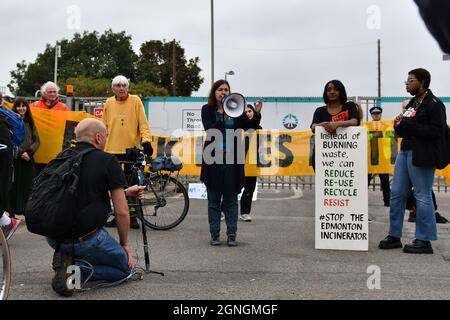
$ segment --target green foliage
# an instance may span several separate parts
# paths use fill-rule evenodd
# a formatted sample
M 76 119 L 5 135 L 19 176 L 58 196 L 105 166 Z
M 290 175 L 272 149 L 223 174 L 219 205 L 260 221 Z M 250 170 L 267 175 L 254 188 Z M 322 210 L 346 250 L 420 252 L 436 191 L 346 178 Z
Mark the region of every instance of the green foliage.
M 136 55 L 132 48 L 130 35 L 126 35 L 124 31 L 115 34 L 110 28 L 101 35 L 97 31 L 92 32 L 76 33 L 71 40 L 63 39 L 57 43 L 61 46 L 61 56 L 58 60 L 58 84 L 62 89 L 61 93 L 64 93 L 66 84 L 74 85 L 76 96 L 107 96 L 112 95 L 110 86 L 112 78 L 120 74 L 125 76 L 131 80 L 131 90 L 144 96 L 161 95 L 169 95 L 173 93 L 172 83 L 173 73 L 173 47 L 175 43 L 175 60 L 176 82 L 175 95 L 190 96 L 192 92 L 198 90 L 203 80 L 199 75 L 201 70 L 198 66 L 199 58 L 186 60 L 183 48 L 175 41 L 171 42 L 149 41 L 142 44 L 140 57 Z M 7 86 L 15 96 L 33 96 L 42 84 L 54 78 L 55 47 L 47 44 L 46 49 L 38 55 L 35 62 L 29 63 L 22 61 L 16 65 L 16 69 L 11 72 L 11 81 Z
M 147 80 L 167 89 L 172 95 L 179 96 L 190 96 L 192 92 L 198 90 L 203 81 L 199 74 L 201 70 L 198 66 L 199 61 L 198 57 L 191 59 L 187 62 L 185 55 L 185 51 L 176 40 L 170 42 L 155 40 L 142 43 L 140 50 L 140 54 L 137 65 L 137 71 L 136 76 L 138 80 Z M 173 76 L 175 72 L 175 88 L 173 88 Z
M 111 81 L 108 79 L 96 79 L 90 78 L 83 76 L 73 77 L 66 79 L 60 81 L 58 85 L 61 87 L 61 93 L 65 95 L 66 93 L 66 86 L 70 84 L 74 86 L 74 95 L 81 97 L 107 97 L 113 95 L 111 87 Z
M 133 94 L 139 95 L 143 97 L 154 96 L 169 96 L 169 93 L 167 89 L 159 87 L 152 83 L 147 81 L 143 81 L 136 83 L 132 83 L 130 86 L 130 93 Z
M 111 87 L 111 79 L 95 79 L 82 76 L 78 77 L 73 77 L 66 79 L 60 81 L 61 93 L 65 95 L 66 93 L 66 86 L 70 84 L 74 86 L 74 95 L 80 97 L 108 97 L 113 95 Z M 130 88 L 130 93 L 142 96 L 167 96 L 168 92 L 165 88 L 161 88 L 156 86 L 152 83 L 145 81 L 143 82 L 131 83 Z

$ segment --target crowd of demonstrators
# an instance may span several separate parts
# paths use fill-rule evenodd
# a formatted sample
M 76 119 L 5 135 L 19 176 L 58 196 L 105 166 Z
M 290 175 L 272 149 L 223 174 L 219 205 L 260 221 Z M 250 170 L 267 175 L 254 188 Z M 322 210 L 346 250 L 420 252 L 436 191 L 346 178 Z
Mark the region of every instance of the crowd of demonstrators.
M 105 151 L 115 155 L 119 161 L 128 161 L 126 154 L 126 149 L 134 147 L 139 147 L 142 145 L 145 154 L 150 157 L 153 153 L 149 126 L 142 102 L 139 96 L 129 94 L 129 80 L 121 75 L 117 75 L 112 81 L 112 89 L 115 95 L 107 99 L 104 107 L 102 120 L 106 127 L 108 133 L 106 142 Z M 134 229 L 139 229 L 139 224 L 136 216 L 131 217 L 131 227 Z M 107 223 L 107 227 L 115 227 L 115 218 Z M 130 171 L 129 166 L 125 166 L 125 174 L 129 175 Z M 134 180 L 131 184 L 137 183 Z
M 11 238 L 21 221 L 14 218 L 10 218 L 6 211 L 9 200 L 10 190 L 12 179 L 13 152 L 12 139 L 12 135 L 7 117 L 0 113 L 0 224 L 7 240 Z
M 384 206 L 389 208 L 390 202 L 390 198 L 391 192 L 390 187 L 389 174 L 385 173 L 386 174 L 377 174 L 379 175 L 383 197 Z M 377 106 L 373 106 L 375 107 L 370 108 L 369 112 L 371 116 L 373 121 L 378 122 L 376 121 L 381 121 L 383 111 L 381 107 Z M 368 174 L 368 183 L 370 186 L 370 183 L 375 174 Z
M 62 296 L 71 296 L 75 291 L 67 286 L 67 267 L 74 263 L 80 267 L 82 282 L 93 280 L 101 280 L 109 282 L 115 282 L 123 280 L 131 275 L 133 264 L 128 238 L 128 234 L 130 219 L 126 197 L 142 197 L 144 187 L 135 185 L 126 189 L 127 184 L 119 162 L 115 156 L 103 151 L 107 140 L 107 131 L 105 126 L 100 120 L 90 118 L 82 120 L 77 126 L 75 132 L 77 144 L 74 150 L 79 152 L 88 148 L 98 149 L 85 155 L 82 163 L 78 189 L 78 205 L 80 209 L 77 215 L 77 222 L 74 232 L 76 238 L 66 239 L 48 239 L 48 243 L 55 251 L 52 264 L 55 274 L 52 280 L 52 288 Z M 114 208 L 120 244 L 103 228 L 107 220 L 110 209 L 110 198 Z
M 211 237 L 210 244 L 214 246 L 220 245 L 220 222 L 221 212 L 224 212 L 227 229 L 227 244 L 232 247 L 237 246 L 238 201 L 237 196 L 245 185 L 244 163 L 238 157 L 238 147 L 233 140 L 229 142 L 226 135 L 239 129 L 245 130 L 256 126 L 260 119 L 259 113 L 255 113 L 251 121 L 245 113 L 236 118 L 229 117 L 224 111 L 222 99 L 230 93 L 230 84 L 225 80 L 218 80 L 213 84 L 208 97 L 208 103 L 202 107 L 201 115 L 202 123 L 207 135 L 203 149 L 203 153 L 200 180 L 206 185 L 208 201 L 208 213 L 209 229 Z M 214 143 L 215 148 L 211 150 L 210 143 Z
M 430 241 L 437 240 L 437 232 L 435 212 L 432 199 L 432 190 L 438 158 L 438 144 L 447 129 L 445 105 L 434 95 L 429 88 L 431 76 L 427 70 L 420 68 L 409 71 L 406 83 L 406 91 L 414 97 L 408 104 L 405 111 L 394 119 L 394 130 L 399 137 L 403 138 L 400 151 L 395 162 L 390 204 L 390 224 L 388 236 L 378 244 L 381 249 L 403 248 L 405 253 L 434 253 Z M 416 223 L 415 240 L 410 244 L 403 246 L 401 241 L 406 201 L 411 191 L 413 187 L 413 193 L 416 200 Z
M 19 114 L 23 120 L 25 125 L 25 139 L 18 149 L 15 156 L 14 163 L 14 173 L 13 182 L 9 199 L 8 210 L 11 218 L 18 214 L 23 214 L 31 187 L 32 181 L 36 174 L 36 170 L 34 162 L 33 156 L 39 147 L 40 143 L 39 137 L 28 102 L 22 98 L 17 98 L 13 105 L 13 111 Z
M 335 134 L 337 128 L 341 127 L 358 126 L 360 123 L 360 114 L 355 103 L 348 100 L 345 87 L 341 81 L 337 80 L 328 81 L 324 87 L 323 98 L 325 105 L 317 108 L 314 113 L 311 125 L 310 127 L 313 133 L 315 133 L 315 128 L 319 126 L 323 127 L 330 134 Z M 313 160 L 312 162 L 313 168 L 315 171 L 315 152 L 313 152 Z
M 153 152 L 149 126 L 141 99 L 137 96 L 129 94 L 129 80 L 123 76 L 116 76 L 112 81 L 113 97 L 108 98 L 105 104 L 102 121 L 90 118 L 81 121 L 75 129 L 76 143 L 74 150 L 78 152 L 91 148 L 96 150 L 86 155 L 82 164 L 78 190 L 79 211 L 73 237 L 61 239 L 46 239 L 54 251 L 52 267 L 55 272 L 52 282 L 52 289 L 62 296 L 71 296 L 74 292 L 67 284 L 67 268 L 74 264 L 81 268 L 81 282 L 95 280 L 118 282 L 128 278 L 132 273 L 133 264 L 128 238 L 129 226 L 138 230 L 139 224 L 136 217 L 131 218 L 126 197 L 142 197 L 144 187 L 137 186 L 135 181 L 127 180 L 126 175 L 130 173 L 129 166 L 125 166 L 125 175 L 119 161 L 128 161 L 125 149 L 142 146 L 146 155 L 151 156 Z M 406 90 L 414 97 L 394 121 L 394 129 L 397 135 L 402 138 L 401 149 L 396 159 L 391 193 L 388 174 L 379 174 L 385 207 L 390 205 L 389 233 L 387 237 L 378 244 L 381 249 L 403 248 L 405 253 L 434 253 L 430 241 L 438 239 L 436 223 L 443 223 L 448 221 L 438 213 L 434 194 L 432 190 L 436 165 L 436 146 L 447 125 L 444 105 L 429 89 L 431 77 L 426 69 L 414 69 L 407 74 Z M 224 97 L 230 93 L 230 85 L 225 79 L 214 82 L 210 91 L 207 104 L 202 107 L 201 114 L 202 122 L 207 135 L 203 150 L 200 180 L 206 185 L 208 199 L 209 245 L 220 246 L 220 219 L 223 211 L 226 224 L 227 245 L 231 247 L 237 246 L 237 227 L 239 216 L 237 196 L 244 186 L 243 195 L 241 199 L 240 217 L 241 221 L 251 221 L 251 203 L 256 184 L 257 178 L 245 175 L 244 161 L 238 158 L 240 153 L 234 138 L 236 130 L 260 129 L 262 102 L 246 106 L 243 114 L 235 118 L 228 116 L 222 102 Z M 28 103 L 19 97 L 13 105 L 13 111 L 19 114 L 25 123 L 26 131 L 25 142 L 19 147 L 16 160 L 13 155 L 12 138 L 7 118 L 0 113 L 0 225 L 9 240 L 21 222 L 13 215 L 23 213 L 32 180 L 35 175 L 33 156 L 40 144 L 39 138 Z M 322 126 L 330 134 L 335 134 L 338 127 L 358 126 L 362 118 L 362 109 L 348 99 L 345 87 L 339 80 L 331 80 L 324 86 L 323 97 L 325 104 L 315 110 L 310 129 L 315 133 L 316 126 Z M 42 97 L 34 106 L 55 110 L 69 110 L 58 99 L 58 88 L 53 82 L 47 82 L 41 87 Z M 403 247 L 401 240 L 404 215 L 408 197 L 415 203 L 408 205 L 415 214 L 416 230 L 415 241 Z M 379 106 L 369 109 L 373 121 L 381 121 L 382 110 Z M 119 242 L 115 240 L 104 227 L 118 227 Z M 108 217 L 113 202 L 115 218 L 107 223 Z M 369 184 L 373 175 L 369 175 Z
M 59 101 L 59 87 L 53 82 L 49 81 L 42 85 L 40 90 L 41 94 L 41 99 L 33 103 L 33 106 L 40 108 L 54 110 L 69 111 L 69 107 Z
M 257 176 L 250 176 L 246 174 L 245 179 L 244 189 L 242 193 L 240 204 L 240 220 L 248 222 L 252 220 L 250 215 L 253 195 L 257 182 Z M 263 104 L 262 100 L 258 100 L 255 104 L 255 108 L 251 103 L 246 105 L 245 112 L 249 120 L 251 120 L 256 116 L 259 120 L 249 129 L 263 129 L 260 125 L 261 117 L 261 112 Z

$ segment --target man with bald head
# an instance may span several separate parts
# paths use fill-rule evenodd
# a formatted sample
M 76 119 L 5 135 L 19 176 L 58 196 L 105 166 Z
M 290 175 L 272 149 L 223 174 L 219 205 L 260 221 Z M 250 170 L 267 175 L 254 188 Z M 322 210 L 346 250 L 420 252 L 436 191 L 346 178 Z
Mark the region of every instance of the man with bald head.
M 126 196 L 134 197 L 141 196 L 144 187 L 134 186 L 124 190 L 126 186 L 126 181 L 117 158 L 113 155 L 103 151 L 107 137 L 106 126 L 99 120 L 89 118 L 81 121 L 77 126 L 75 132 L 77 144 L 74 150 L 80 152 L 87 149 L 96 149 L 84 155 L 81 166 L 78 193 L 79 212 L 77 216 L 75 229 L 76 239 L 64 239 L 58 242 L 48 238 L 49 244 L 56 250 L 53 259 L 53 267 L 55 275 L 52 281 L 52 287 L 58 293 L 64 296 L 71 296 L 74 290 L 67 287 L 67 267 L 73 264 L 72 256 L 75 258 L 75 265 L 80 266 L 82 282 L 86 280 L 104 280 L 110 282 L 119 281 L 131 276 L 132 260 L 128 237 L 130 220 Z M 110 195 L 114 207 L 120 244 L 108 233 L 104 227 L 110 211 Z M 59 242 L 59 251 L 57 247 Z

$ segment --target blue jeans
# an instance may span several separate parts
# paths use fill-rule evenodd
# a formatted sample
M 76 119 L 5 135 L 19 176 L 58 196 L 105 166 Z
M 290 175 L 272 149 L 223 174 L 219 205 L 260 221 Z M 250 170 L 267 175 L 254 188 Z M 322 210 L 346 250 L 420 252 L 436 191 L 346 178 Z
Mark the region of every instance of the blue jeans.
M 81 276 L 81 281 L 85 281 L 92 271 L 94 272 L 89 280 L 102 280 L 112 282 L 122 280 L 131 274 L 131 270 L 128 265 L 128 257 L 122 246 L 102 227 L 95 236 L 88 240 L 72 244 L 60 244 L 60 251 L 75 255 L 75 265 L 80 266 Z M 57 242 L 55 240 L 47 238 L 49 245 L 55 250 Z M 92 265 L 93 269 L 89 266 Z
M 413 187 L 414 195 L 416 202 L 416 230 L 415 235 L 416 239 L 428 241 L 431 240 L 437 240 L 437 231 L 434 206 L 432 199 L 432 187 L 434 182 L 435 168 L 427 168 L 414 166 L 412 163 L 412 149 L 405 151 L 400 151 L 396 159 L 395 163 L 393 179 L 390 202 L 390 224 L 389 235 L 400 238 L 402 236 L 402 232 L 406 203 L 408 196 L 411 192 L 411 187 Z
M 208 204 L 208 218 L 211 236 L 214 238 L 218 238 L 220 234 L 221 212 L 223 211 L 225 216 L 225 220 L 227 227 L 227 235 L 236 235 L 237 231 L 238 213 L 238 204 L 237 195 L 232 190 L 235 183 L 235 172 L 232 165 L 219 165 L 221 168 L 223 176 L 221 183 L 221 191 L 217 191 L 209 188 L 207 188 Z

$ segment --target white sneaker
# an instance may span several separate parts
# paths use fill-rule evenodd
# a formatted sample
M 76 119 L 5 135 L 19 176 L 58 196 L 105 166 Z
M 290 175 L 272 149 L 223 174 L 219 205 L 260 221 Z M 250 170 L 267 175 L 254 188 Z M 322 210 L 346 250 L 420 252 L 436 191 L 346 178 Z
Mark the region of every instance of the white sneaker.
M 225 220 L 225 216 L 223 212 L 221 214 L 221 221 L 224 221 Z
M 243 214 L 239 216 L 240 220 L 248 222 L 252 221 L 251 216 L 248 214 Z

